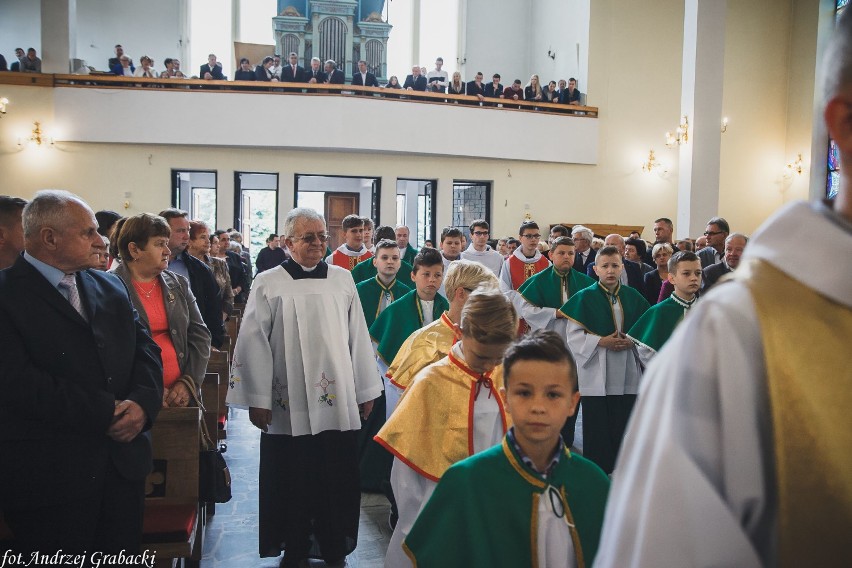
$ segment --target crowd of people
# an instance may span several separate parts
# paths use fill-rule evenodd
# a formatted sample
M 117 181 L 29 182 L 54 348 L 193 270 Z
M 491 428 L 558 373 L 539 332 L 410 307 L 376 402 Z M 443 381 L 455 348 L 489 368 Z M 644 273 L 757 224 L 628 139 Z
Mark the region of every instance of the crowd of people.
M 837 65 L 826 85 L 824 121 L 839 150 L 841 184 L 833 201 L 787 203 L 748 240 L 719 217 L 709 219 L 702 239 L 673 243 L 671 220 L 655 220 L 653 247 L 635 235 L 608 235 L 596 250 L 589 227 L 552 225 L 542 247 L 542 227 L 530 220 L 520 224 L 516 248 L 505 256 L 489 244 L 490 226 L 484 219 L 469 224 L 470 243 L 458 227 L 443 228 L 437 248 L 413 248 L 408 227 L 379 226 L 354 214 L 342 219 L 342 243 L 332 251 L 326 219 L 311 208 L 288 211 L 281 235 L 272 235 L 253 282 L 247 281 L 242 247 L 220 248 L 236 235 L 211 229 L 175 209 L 114 219 L 67 192 L 47 189 L 29 200 L 0 196 L 0 339 L 3 343 L 0 408 L 0 506 L 16 552 L 139 551 L 141 544 L 144 484 L 152 462 L 147 432 L 163 407 L 188 405 L 212 349 L 222 347 L 223 283 L 247 301 L 231 367 L 227 404 L 247 409 L 250 422 L 262 431 L 260 443 L 258 554 L 279 557 L 283 568 L 306 566 L 310 557 L 341 567 L 358 542 L 360 492 L 383 491 L 391 501 L 393 533 L 385 560 L 386 566 L 703 566 L 846 565 L 852 509 L 848 449 L 852 441 L 847 343 L 852 330 L 852 304 L 847 261 L 852 233 L 852 15 L 842 15 L 826 56 Z
M 402 82 L 393 74 L 384 85 L 380 84 L 375 74 L 369 70 L 366 60 L 357 61 L 358 69 L 352 76 L 351 85 L 399 90 L 464 95 L 478 98 L 480 102 L 491 99 L 521 100 L 572 105 L 580 105 L 582 96 L 575 78 L 551 80 L 544 84 L 535 73 L 524 86 L 520 79 L 515 79 L 511 84 L 503 85 L 500 73 L 493 73 L 490 82 L 485 82 L 483 72 L 477 72 L 473 80 L 465 81 L 457 70 L 451 77 L 443 67 L 443 58 L 437 57 L 433 71 L 418 65 L 412 66 L 411 72 Z M 318 84 L 345 84 L 345 75 L 334 60 L 323 61 L 316 57 L 311 58 L 308 68 L 298 65 L 298 54 L 290 53 L 284 62 L 280 54 L 268 55 L 254 65 L 248 58 L 242 57 L 232 80 Z M 108 71 L 116 76 L 224 81 L 229 78 L 223 73 L 222 65 L 215 54 L 209 54 L 207 63 L 202 64 L 197 75 L 187 75 L 181 69 L 180 59 L 172 57 L 163 60 L 163 70 L 157 70 L 151 57 L 143 55 L 136 66 L 121 44 L 116 44 L 115 56 L 109 59 L 107 65 Z M 10 70 L 15 71 L 41 72 L 41 61 L 32 47 L 26 53 L 20 48 L 16 48 L 17 60 Z M 6 61 L 0 54 L 0 70 L 6 70 Z

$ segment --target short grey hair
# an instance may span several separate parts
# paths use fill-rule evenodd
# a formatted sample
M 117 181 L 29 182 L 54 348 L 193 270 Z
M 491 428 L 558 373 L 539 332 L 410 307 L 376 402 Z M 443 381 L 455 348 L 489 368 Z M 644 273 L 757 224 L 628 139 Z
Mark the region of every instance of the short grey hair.
M 725 245 L 727 245 L 732 239 L 736 238 L 740 238 L 744 239 L 746 245 L 747 243 L 748 245 L 749 238 L 745 234 L 736 232 L 728 235 L 725 240 Z
M 34 238 L 45 227 L 52 227 L 56 229 L 64 229 L 68 221 L 68 207 L 74 204 L 78 205 L 93 213 L 90 207 L 80 197 L 65 190 L 40 190 L 35 196 L 24 208 L 22 218 L 25 238 Z
M 572 228 L 571 235 L 572 237 L 577 234 L 581 234 L 587 239 L 591 242 L 594 237 L 593 232 L 588 228 L 582 225 L 576 225 Z
M 324 218 L 316 211 L 310 208 L 303 208 L 299 207 L 293 209 L 286 215 L 283 226 L 282 234 L 285 238 L 289 238 L 293 237 L 296 224 L 301 220 L 310 221 L 320 221 L 325 222 Z
M 657 253 L 661 250 L 667 250 L 670 254 L 674 254 L 674 249 L 670 243 L 656 243 L 652 249 L 652 253 L 651 254 L 652 258 L 656 257 Z
M 321 61 L 319 57 L 312 57 L 311 60 L 312 64 L 313 62 L 317 62 L 320 63 Z
M 326 65 L 330 65 L 333 69 L 336 68 L 336 63 L 334 60 L 328 59 L 330 60 L 326 60 L 325 63 Z
M 606 236 L 604 242 L 612 237 L 617 238 L 620 243 L 621 246 L 624 247 L 626 243 L 624 237 L 618 234 L 613 233 Z

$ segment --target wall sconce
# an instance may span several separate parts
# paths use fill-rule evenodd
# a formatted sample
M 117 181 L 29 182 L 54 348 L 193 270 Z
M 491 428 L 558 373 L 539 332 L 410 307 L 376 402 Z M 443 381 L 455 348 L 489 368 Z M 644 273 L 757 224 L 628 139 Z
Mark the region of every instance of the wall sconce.
M 723 117 L 721 124 L 721 133 L 725 133 L 727 131 L 728 123 L 728 119 L 727 117 Z
M 667 170 L 663 164 L 656 160 L 654 151 L 652 148 L 649 152 L 648 160 L 642 163 L 642 171 L 648 173 L 649 173 L 656 169 L 664 172 Z
M 688 117 L 683 114 L 680 124 L 673 134 L 671 131 L 665 133 L 666 145 L 667 148 L 672 148 L 687 143 L 689 138 L 688 132 L 689 128 Z
M 51 146 L 55 143 L 53 138 L 45 134 L 41 129 L 40 121 L 34 122 L 34 127 L 30 136 L 25 141 L 19 138 L 18 141 L 18 146 L 22 148 L 25 142 L 29 145 L 40 147 L 45 144 Z
M 9 104 L 9 100 L 8 99 L 4 97 L 0 97 L 0 118 L 7 113 L 7 105 Z
M 785 167 L 784 177 L 788 179 L 792 178 L 794 174 L 801 176 L 804 170 L 802 154 L 799 153 L 796 160 L 791 163 L 787 163 Z

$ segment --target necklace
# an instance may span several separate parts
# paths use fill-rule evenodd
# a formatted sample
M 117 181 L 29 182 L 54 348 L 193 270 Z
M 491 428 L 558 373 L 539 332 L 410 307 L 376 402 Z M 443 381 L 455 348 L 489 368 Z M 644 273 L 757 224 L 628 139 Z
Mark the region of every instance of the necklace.
M 146 291 L 143 287 L 140 282 L 134 280 L 133 283 L 134 287 L 140 295 L 147 299 L 150 299 L 153 293 L 159 286 L 159 280 L 155 279 L 150 289 Z

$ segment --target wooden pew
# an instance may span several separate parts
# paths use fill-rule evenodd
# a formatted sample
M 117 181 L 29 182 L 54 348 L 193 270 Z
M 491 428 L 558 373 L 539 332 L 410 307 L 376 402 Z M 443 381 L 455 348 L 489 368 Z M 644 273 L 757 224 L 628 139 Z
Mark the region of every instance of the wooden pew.
M 142 547 L 156 554 L 158 562 L 177 559 L 186 567 L 197 566 L 201 558 L 204 522 L 204 515 L 198 501 L 200 432 L 201 410 L 195 407 L 162 409 L 151 431 L 153 449 L 154 469 L 146 480 L 146 492 Z
M 228 390 L 230 374 L 230 358 L 228 352 L 224 351 L 211 351 L 210 357 L 208 361 L 207 370 L 208 373 L 216 373 L 219 377 L 217 392 L 218 405 L 217 425 L 215 429 L 211 431 L 211 437 L 214 431 L 217 432 L 218 440 L 226 439 L 226 427 L 227 415 L 226 398 Z
M 201 400 L 204 407 L 203 419 L 214 443 L 219 447 L 219 430 L 218 426 L 219 422 L 219 383 L 224 382 L 227 386 L 228 376 L 220 377 L 219 373 L 215 373 L 207 372 L 201 387 Z M 208 518 L 215 514 L 215 503 L 209 502 L 205 504 L 206 515 Z
M 226 333 L 230 340 L 228 346 L 228 351 L 229 359 L 233 359 L 233 351 L 235 347 L 241 321 L 241 317 L 233 314 L 225 323 Z

